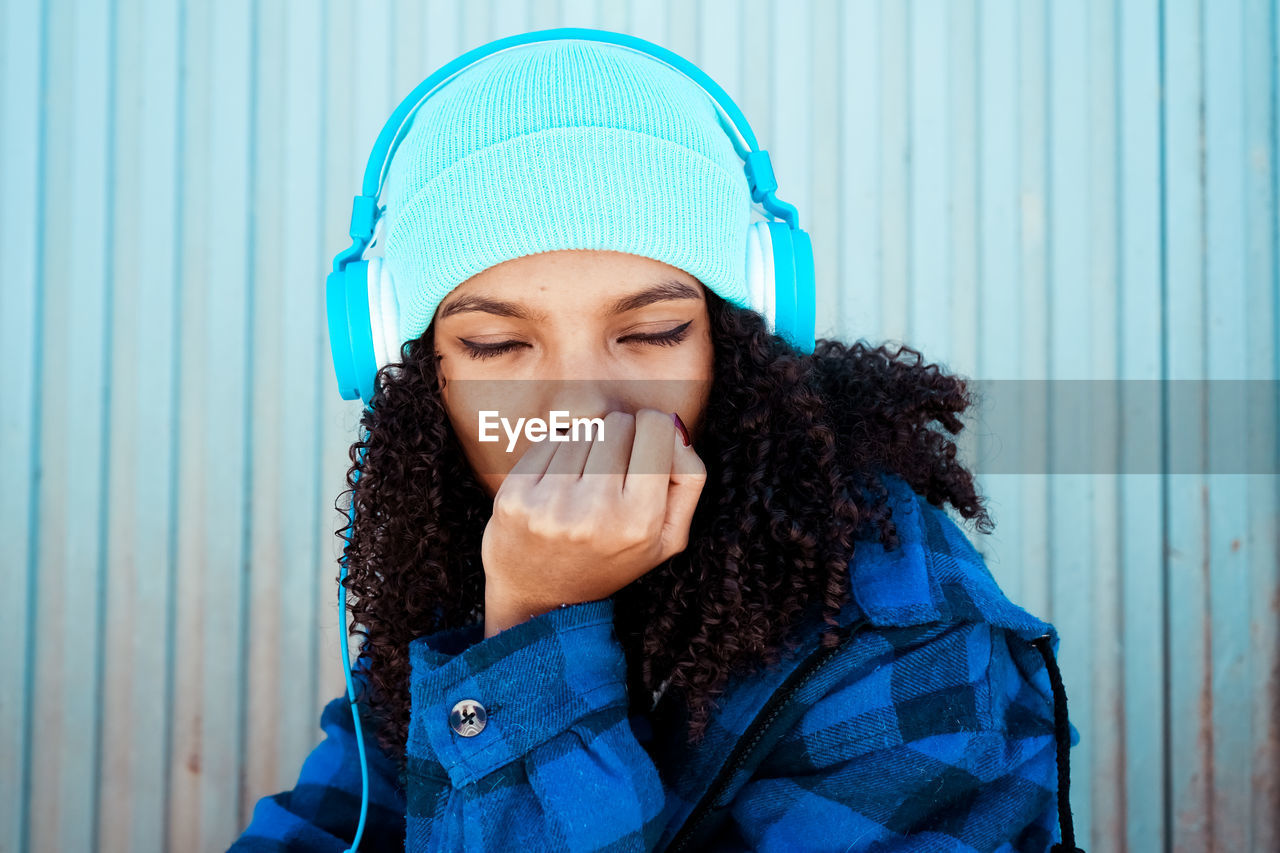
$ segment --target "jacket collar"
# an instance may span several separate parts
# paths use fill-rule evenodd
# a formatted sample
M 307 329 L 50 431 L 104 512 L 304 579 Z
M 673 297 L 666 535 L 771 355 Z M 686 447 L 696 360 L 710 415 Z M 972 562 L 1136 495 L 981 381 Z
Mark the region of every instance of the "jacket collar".
M 844 625 L 861 616 L 877 627 L 906 627 L 940 621 L 981 621 L 1010 630 L 1028 640 L 1053 632 L 1053 627 L 1011 602 L 1001 591 L 982 558 L 959 527 L 941 507 L 933 506 L 898 475 L 888 474 L 881 476 L 888 489 L 900 546 L 890 551 L 877 540 L 858 540 L 850 566 L 851 600 L 838 620 Z

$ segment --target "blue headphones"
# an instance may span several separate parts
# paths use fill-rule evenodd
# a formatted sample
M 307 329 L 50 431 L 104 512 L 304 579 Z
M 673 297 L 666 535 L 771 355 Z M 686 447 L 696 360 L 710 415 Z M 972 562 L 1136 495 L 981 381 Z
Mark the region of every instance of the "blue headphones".
M 400 103 L 379 134 L 363 175 L 362 193 L 354 198 L 349 232 L 353 245 L 335 256 L 333 270 L 327 277 L 326 294 L 329 337 L 336 376 L 343 400 L 372 399 L 376 370 L 399 357 L 398 313 L 393 290 L 380 257 L 362 259 L 373 238 L 382 209 L 378 205 L 390 161 L 420 105 L 465 68 L 490 55 L 519 45 L 565 39 L 576 39 L 620 45 L 647 54 L 683 73 L 706 91 L 742 137 L 733 144 L 742 157 L 751 197 L 772 218 L 749 225 L 746 264 L 750 307 L 762 314 L 775 332 L 783 336 L 803 352 L 812 352 L 815 324 L 815 281 L 810 236 L 799 227 L 797 209 L 775 197 L 777 184 L 767 150 L 761 150 L 746 118 L 723 89 L 692 63 L 666 49 L 639 38 L 609 31 L 583 28 L 557 28 L 526 33 L 500 39 L 468 51 L 435 71 Z
M 339 389 L 343 399 L 371 402 L 377 370 L 399 357 L 398 312 L 388 274 L 379 257 L 362 258 L 371 243 L 382 209 L 377 207 L 391 159 L 420 105 L 461 71 L 489 55 L 525 44 L 565 39 L 575 39 L 620 45 L 654 57 L 679 71 L 703 88 L 742 136 L 733 143 L 742 158 L 752 200 L 774 219 L 752 222 L 748 232 L 746 265 L 750 307 L 764 316 L 772 329 L 806 354 L 813 351 L 815 324 L 815 280 L 810 236 L 799 227 L 797 209 L 775 197 L 777 186 L 768 152 L 760 149 L 746 118 L 725 91 L 695 65 L 665 48 L 629 35 L 588 28 L 554 28 L 506 37 L 470 50 L 435 71 L 400 103 L 379 133 L 364 173 L 361 194 L 354 198 L 349 234 L 354 243 L 335 257 L 333 270 L 326 279 L 326 300 L 329 338 Z M 349 853 L 357 850 L 367 815 L 368 777 L 363 736 L 352 679 L 346 627 L 346 587 L 340 584 L 339 620 L 346 685 L 353 716 L 362 771 L 362 802 L 358 827 Z M 361 448 L 353 484 L 361 471 L 366 448 Z M 341 578 L 346 579 L 347 566 L 344 549 Z M 354 502 L 348 512 L 354 526 Z

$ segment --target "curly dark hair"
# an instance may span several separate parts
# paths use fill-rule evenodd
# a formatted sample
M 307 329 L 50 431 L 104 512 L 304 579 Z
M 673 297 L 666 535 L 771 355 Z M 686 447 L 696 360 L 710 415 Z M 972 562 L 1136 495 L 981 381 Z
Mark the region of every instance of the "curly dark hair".
M 848 567 L 857 540 L 873 536 L 891 550 L 899 545 L 881 473 L 896 473 L 935 506 L 947 501 L 986 533 L 994 528 L 968 471 L 957 462 L 955 443 L 931 425 L 936 421 L 953 436 L 964 427 L 957 415 L 972 403 L 964 381 L 925 363 L 916 349 L 822 340 L 806 355 L 769 331 L 758 313 L 732 305 L 706 290 L 714 353 L 712 387 L 696 447 L 709 475 L 690 527 L 689 546 L 615 594 L 615 630 L 626 654 L 629 696 L 650 697 L 659 684 L 683 699 L 689 744 L 698 743 L 730 675 L 770 665 L 800 646 L 796 631 L 821 608 L 823 646 L 835 644 L 836 616 L 850 596 Z M 369 682 L 361 697 L 383 750 L 404 769 L 410 713 L 408 644 L 420 635 L 481 621 L 485 592 L 479 545 L 493 505 L 468 465 L 439 395 L 432 327 L 401 349 L 402 363 L 378 371 L 375 394 L 361 421 L 366 437 L 351 446 L 346 489 L 339 498 L 352 496 L 356 521 L 336 531 L 346 538 L 352 632 L 363 635 L 360 652 Z

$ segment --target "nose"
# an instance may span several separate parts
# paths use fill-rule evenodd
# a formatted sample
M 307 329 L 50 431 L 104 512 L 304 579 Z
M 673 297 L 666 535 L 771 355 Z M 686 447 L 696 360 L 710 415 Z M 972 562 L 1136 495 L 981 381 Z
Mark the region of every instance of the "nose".
M 576 418 L 603 418 L 609 411 L 618 410 L 626 411 L 614 380 L 593 378 L 568 378 L 546 381 L 546 412 L 565 411 L 569 420 Z

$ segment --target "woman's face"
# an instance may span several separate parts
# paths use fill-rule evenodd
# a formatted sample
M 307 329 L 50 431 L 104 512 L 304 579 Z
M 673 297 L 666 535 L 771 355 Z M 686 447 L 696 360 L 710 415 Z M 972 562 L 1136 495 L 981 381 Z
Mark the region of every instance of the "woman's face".
M 677 268 L 649 258 L 612 251 L 565 250 L 531 255 L 502 263 L 477 274 L 449 293 L 434 315 L 434 338 L 443 403 L 469 463 L 491 497 L 532 442 L 518 418 L 550 420 L 552 411 L 568 412 L 561 419 L 604 417 L 610 410 L 633 414 L 642 407 L 677 413 L 696 440 L 712 380 L 713 351 L 704 289 L 696 278 Z M 497 413 L 485 415 L 486 435 L 498 440 L 481 441 L 481 412 Z

